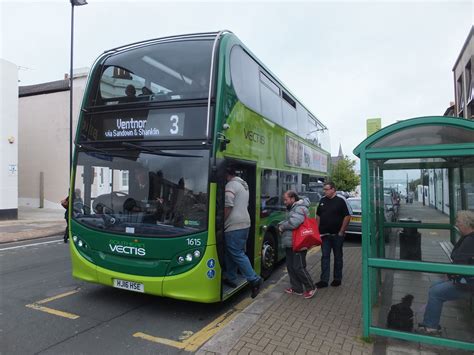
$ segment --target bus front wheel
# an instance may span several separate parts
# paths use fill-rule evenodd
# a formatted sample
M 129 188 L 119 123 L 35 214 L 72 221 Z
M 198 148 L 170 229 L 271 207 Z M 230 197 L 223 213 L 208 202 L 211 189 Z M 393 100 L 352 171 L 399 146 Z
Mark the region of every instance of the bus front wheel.
M 276 245 L 274 235 L 269 232 L 265 233 L 262 248 L 262 255 L 261 276 L 266 280 L 271 274 L 273 270 L 275 265 L 276 255 Z

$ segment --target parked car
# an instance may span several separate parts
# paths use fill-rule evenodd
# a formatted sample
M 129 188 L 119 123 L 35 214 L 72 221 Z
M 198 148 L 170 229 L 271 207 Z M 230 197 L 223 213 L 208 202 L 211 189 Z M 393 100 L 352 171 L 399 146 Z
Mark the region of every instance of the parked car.
M 392 196 L 389 194 L 384 194 L 384 213 L 385 221 L 388 222 L 394 222 L 397 220 L 398 216 L 398 209 L 396 205 L 394 203 Z
M 348 197 L 349 199 L 350 195 L 348 192 L 344 191 L 338 191 L 340 190 L 336 191 L 337 195 L 343 196 L 343 197 L 347 199 Z
M 346 233 L 351 234 L 362 235 L 362 231 L 361 227 L 362 227 L 361 221 L 362 217 L 361 210 L 361 198 L 356 197 L 352 197 L 347 199 L 347 203 L 348 203 L 350 207 L 351 219 L 349 224 L 346 230 Z
M 398 213 L 399 205 L 398 205 L 394 203 L 392 195 L 388 194 L 384 194 L 384 218 L 385 222 L 396 222 L 398 218 Z M 392 229 L 390 228 L 384 228 L 384 238 L 386 242 L 388 242 Z

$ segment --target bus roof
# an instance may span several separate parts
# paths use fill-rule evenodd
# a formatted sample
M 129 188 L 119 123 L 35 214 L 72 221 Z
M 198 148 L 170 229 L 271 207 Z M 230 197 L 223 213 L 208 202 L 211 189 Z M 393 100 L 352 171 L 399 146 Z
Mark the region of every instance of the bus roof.
M 229 31 L 224 31 L 195 33 L 179 35 L 169 36 L 157 38 L 136 42 L 129 44 L 124 45 L 107 50 L 103 53 L 108 53 L 131 49 L 133 48 L 151 44 L 170 41 L 192 39 L 207 39 L 212 40 L 216 38 L 219 34 L 223 32 L 227 32 L 232 33 Z

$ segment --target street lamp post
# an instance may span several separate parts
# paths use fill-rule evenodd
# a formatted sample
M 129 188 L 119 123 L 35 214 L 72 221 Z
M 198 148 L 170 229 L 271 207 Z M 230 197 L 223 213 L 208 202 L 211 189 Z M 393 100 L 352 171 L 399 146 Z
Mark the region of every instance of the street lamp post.
M 85 0 L 70 0 L 71 6 L 71 33 L 70 40 L 71 38 L 70 51 L 70 70 L 69 81 L 70 95 L 69 130 L 69 168 L 70 176 L 71 178 L 72 162 L 72 143 L 73 137 L 72 139 L 73 125 L 73 50 L 74 28 L 74 6 L 80 6 L 88 4 Z

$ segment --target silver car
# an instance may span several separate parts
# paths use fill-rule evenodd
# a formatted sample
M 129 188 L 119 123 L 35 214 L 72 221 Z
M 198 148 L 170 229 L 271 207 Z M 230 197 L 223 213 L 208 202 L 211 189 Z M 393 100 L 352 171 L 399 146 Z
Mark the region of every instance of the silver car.
M 347 202 L 350 207 L 349 211 L 351 214 L 351 219 L 349 224 L 346 230 L 346 233 L 351 234 L 355 234 L 360 235 L 362 234 L 361 223 L 362 214 L 361 213 L 361 198 L 356 197 L 352 197 L 347 199 Z

